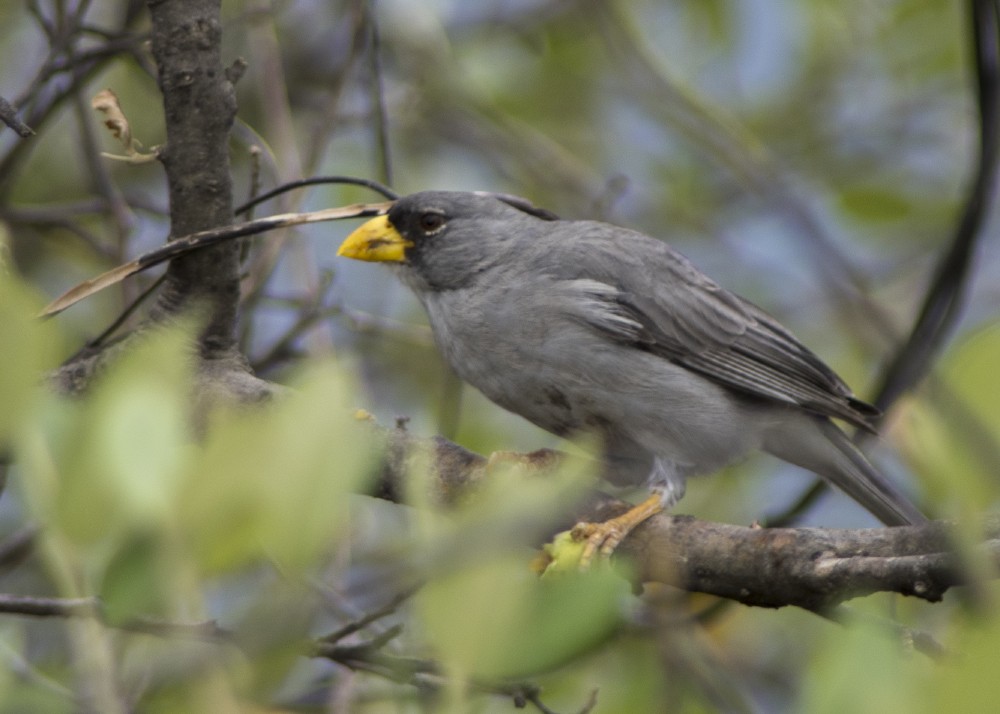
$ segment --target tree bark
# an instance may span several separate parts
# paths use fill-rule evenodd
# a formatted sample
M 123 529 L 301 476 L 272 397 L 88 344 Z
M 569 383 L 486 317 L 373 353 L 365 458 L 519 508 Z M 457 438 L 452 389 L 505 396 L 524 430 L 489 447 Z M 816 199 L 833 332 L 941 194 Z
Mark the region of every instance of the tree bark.
M 170 205 L 171 236 L 180 236 L 228 224 L 234 219 L 228 141 L 236 110 L 235 90 L 222 67 L 220 5 L 219 0 L 171 0 L 150 3 L 152 22 L 152 51 L 158 67 L 158 83 L 162 93 L 168 141 L 159 154 L 167 175 Z M 206 303 L 208 323 L 201 339 L 202 355 L 212 358 L 233 349 L 239 292 L 239 246 L 233 241 L 172 260 L 153 314 L 157 320 L 176 313 L 182 307 Z

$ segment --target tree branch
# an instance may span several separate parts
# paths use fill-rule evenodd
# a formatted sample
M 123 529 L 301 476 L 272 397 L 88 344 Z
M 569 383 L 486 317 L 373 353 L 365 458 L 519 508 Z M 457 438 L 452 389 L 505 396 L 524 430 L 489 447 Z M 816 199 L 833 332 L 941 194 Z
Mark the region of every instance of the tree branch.
M 0 613 L 43 618 L 85 618 L 98 620 L 105 625 L 126 632 L 146 634 L 161 637 L 181 637 L 202 641 L 234 644 L 237 640 L 232 632 L 221 627 L 213 620 L 187 622 L 141 617 L 118 624 L 107 623 L 103 602 L 98 597 L 64 598 L 28 596 L 0 593 Z
M 16 132 L 22 138 L 26 138 L 32 136 L 35 132 L 25 123 L 20 118 L 17 113 L 17 109 L 4 98 L 0 95 L 0 121 L 1 121 Z
M 878 592 L 894 592 L 936 602 L 949 589 L 966 581 L 950 542 L 947 524 L 938 522 L 912 527 L 853 529 L 744 527 L 662 514 L 648 520 L 629 535 L 616 552 L 634 562 L 639 582 L 660 582 L 691 591 L 711 594 L 747 605 L 774 608 L 792 605 L 813 611 L 825 611 L 849 599 Z M 445 505 L 474 490 L 489 474 L 489 459 L 440 437 L 419 440 L 400 426 L 385 431 L 385 455 L 376 496 L 398 502 L 411 457 L 433 464 L 432 496 Z M 630 504 L 603 494 L 597 494 L 573 515 L 580 520 L 602 521 L 626 511 Z M 1000 562 L 1000 527 L 992 523 L 986 540 L 979 546 L 992 561 Z M 524 463 L 542 469 L 551 468 L 556 452 L 544 450 L 524 455 Z
M 432 660 L 386 654 L 381 648 L 400 633 L 402 629 L 397 625 L 374 639 L 355 645 L 337 645 L 325 640 L 316 643 L 313 656 L 328 659 L 352 670 L 374 674 L 394 682 L 411 685 L 422 690 L 437 691 L 445 687 L 447 680 L 438 663 Z M 517 708 L 523 708 L 530 702 L 541 714 L 557 714 L 541 701 L 541 688 L 529 682 L 496 682 L 474 681 L 469 684 L 477 692 L 511 698 Z M 579 714 L 588 714 L 597 703 L 597 691 L 592 691 Z
M 187 0 L 149 3 L 152 20 L 152 49 L 158 68 L 158 82 L 162 93 L 168 144 L 159 152 L 168 180 L 172 236 L 180 236 L 229 224 L 233 217 L 232 183 L 228 150 L 229 132 L 236 113 L 235 91 L 222 66 L 220 9 L 218 0 Z M 208 324 L 202 336 L 202 353 L 208 357 L 229 352 L 233 346 L 239 291 L 238 245 L 227 243 L 173 260 L 154 314 L 165 318 L 196 301 L 209 304 Z
M 937 522 L 924 526 L 846 530 L 815 528 L 751 528 L 702 521 L 686 516 L 661 515 L 638 527 L 619 551 L 635 561 L 644 580 L 666 583 L 695 592 L 709 593 L 748 605 L 774 608 L 792 605 L 813 611 L 825 611 L 847 599 L 879 592 L 894 592 L 937 602 L 949 588 L 962 583 L 964 577 L 948 544 L 946 525 Z M 991 538 L 982 546 L 995 561 L 1000 553 L 1000 541 Z

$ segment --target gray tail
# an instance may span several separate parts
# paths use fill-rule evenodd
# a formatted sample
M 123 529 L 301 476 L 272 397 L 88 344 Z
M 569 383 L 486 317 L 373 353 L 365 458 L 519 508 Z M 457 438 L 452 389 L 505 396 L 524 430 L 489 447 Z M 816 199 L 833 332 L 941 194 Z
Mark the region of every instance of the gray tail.
M 784 460 L 815 472 L 848 495 L 868 510 L 887 526 L 916 525 L 928 522 L 927 517 L 891 482 L 876 470 L 843 432 L 829 420 L 822 417 L 803 419 L 801 414 L 796 414 L 794 419 L 785 420 L 765 438 L 764 450 Z

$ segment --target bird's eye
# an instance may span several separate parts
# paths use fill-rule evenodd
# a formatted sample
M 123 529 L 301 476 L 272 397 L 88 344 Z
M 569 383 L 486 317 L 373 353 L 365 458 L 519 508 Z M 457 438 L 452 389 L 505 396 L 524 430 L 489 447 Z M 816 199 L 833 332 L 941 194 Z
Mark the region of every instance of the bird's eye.
M 429 234 L 434 233 L 441 229 L 446 222 L 443 214 L 437 212 L 429 211 L 421 214 L 418 219 L 420 229 L 424 232 Z

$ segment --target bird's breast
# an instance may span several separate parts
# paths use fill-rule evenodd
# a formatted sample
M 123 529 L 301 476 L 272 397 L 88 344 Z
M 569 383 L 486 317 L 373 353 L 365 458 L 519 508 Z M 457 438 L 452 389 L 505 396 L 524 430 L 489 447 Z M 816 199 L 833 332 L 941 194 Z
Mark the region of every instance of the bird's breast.
M 497 404 L 556 434 L 565 436 L 586 427 L 580 396 L 584 390 L 573 389 L 578 380 L 565 362 L 567 331 L 572 326 L 556 324 L 554 320 L 520 304 L 516 295 L 494 295 L 486 299 L 463 291 L 449 291 L 424 298 L 424 303 L 436 341 L 443 356 L 456 374 Z

